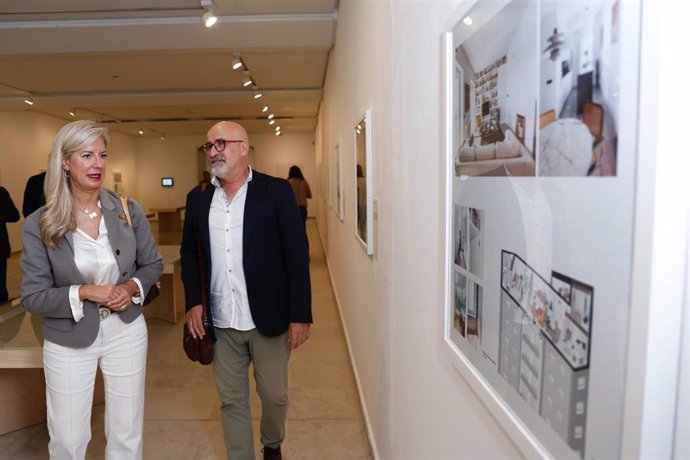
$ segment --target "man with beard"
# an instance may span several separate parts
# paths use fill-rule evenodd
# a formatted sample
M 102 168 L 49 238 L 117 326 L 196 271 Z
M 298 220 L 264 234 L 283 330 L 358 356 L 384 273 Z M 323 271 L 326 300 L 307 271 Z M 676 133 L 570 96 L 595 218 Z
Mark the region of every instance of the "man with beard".
M 264 460 L 280 459 L 288 405 L 287 388 L 288 360 L 291 352 L 308 339 L 312 322 L 310 283 L 305 231 L 292 189 L 287 181 L 260 173 L 248 166 L 249 142 L 245 129 L 235 122 L 220 122 L 209 130 L 206 143 L 200 147 L 207 155 L 214 176 L 206 190 L 196 187 L 188 194 L 181 249 L 182 278 L 184 284 L 188 327 L 193 337 L 202 337 L 205 333 L 202 321 L 202 290 L 206 290 L 215 337 L 213 371 L 221 403 L 221 413 L 227 457 L 233 460 L 255 459 L 249 398 L 248 368 L 253 363 L 257 391 L 262 402 L 261 439 Z M 202 287 L 201 279 L 209 281 Z

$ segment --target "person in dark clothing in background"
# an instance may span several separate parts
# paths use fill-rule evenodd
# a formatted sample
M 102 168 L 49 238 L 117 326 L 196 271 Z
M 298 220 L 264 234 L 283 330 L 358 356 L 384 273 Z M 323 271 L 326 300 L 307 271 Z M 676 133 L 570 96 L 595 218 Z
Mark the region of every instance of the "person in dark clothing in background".
M 12 200 L 8 192 L 4 187 L 0 186 L 0 303 L 7 302 L 9 295 L 6 284 L 7 262 L 11 252 L 8 233 L 6 225 L 7 222 L 15 222 L 19 221 L 20 217 L 19 213 Z
M 25 218 L 39 208 L 45 204 L 44 187 L 46 173 L 45 171 L 30 177 L 28 180 L 25 188 L 22 209 L 22 213 Z

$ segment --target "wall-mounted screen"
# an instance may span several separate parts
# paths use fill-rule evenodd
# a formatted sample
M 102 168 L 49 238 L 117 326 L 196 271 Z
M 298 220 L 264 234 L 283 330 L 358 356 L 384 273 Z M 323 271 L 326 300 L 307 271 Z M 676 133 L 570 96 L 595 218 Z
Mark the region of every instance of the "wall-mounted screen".
M 170 177 L 165 177 L 161 178 L 161 186 L 164 187 L 173 187 L 174 185 L 174 178 Z

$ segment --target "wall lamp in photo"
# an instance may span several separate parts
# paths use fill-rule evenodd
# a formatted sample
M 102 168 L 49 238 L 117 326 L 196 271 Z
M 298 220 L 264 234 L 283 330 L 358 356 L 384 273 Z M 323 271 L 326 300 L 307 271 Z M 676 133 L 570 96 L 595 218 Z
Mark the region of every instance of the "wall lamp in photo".
M 214 6 L 212 0 L 201 0 L 201 7 L 206 10 L 202 17 L 202 21 L 205 27 L 209 28 L 216 24 L 218 19 L 214 12 Z
M 557 60 L 561 53 L 561 49 L 567 46 L 564 34 L 558 32 L 558 28 L 554 28 L 553 32 L 554 33 L 547 38 L 548 47 L 542 53 L 543 56 L 548 56 L 550 60 L 555 61 Z

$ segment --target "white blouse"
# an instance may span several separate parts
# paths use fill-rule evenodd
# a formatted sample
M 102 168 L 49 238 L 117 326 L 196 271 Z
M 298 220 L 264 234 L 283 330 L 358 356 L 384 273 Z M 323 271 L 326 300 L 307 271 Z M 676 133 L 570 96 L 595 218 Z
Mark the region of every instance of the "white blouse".
M 99 285 L 108 284 L 116 284 L 119 277 L 119 269 L 108 238 L 108 231 L 101 215 L 99 226 L 99 234 L 97 240 L 78 228 L 73 233 L 74 258 L 77 268 L 89 284 Z M 79 285 L 71 285 L 69 292 L 69 300 L 74 319 L 77 323 L 84 317 L 83 306 L 83 301 L 79 299 Z M 132 277 L 138 288 L 140 293 L 144 291 L 139 278 Z M 131 302 L 139 304 L 144 300 L 140 297 L 133 297 Z

